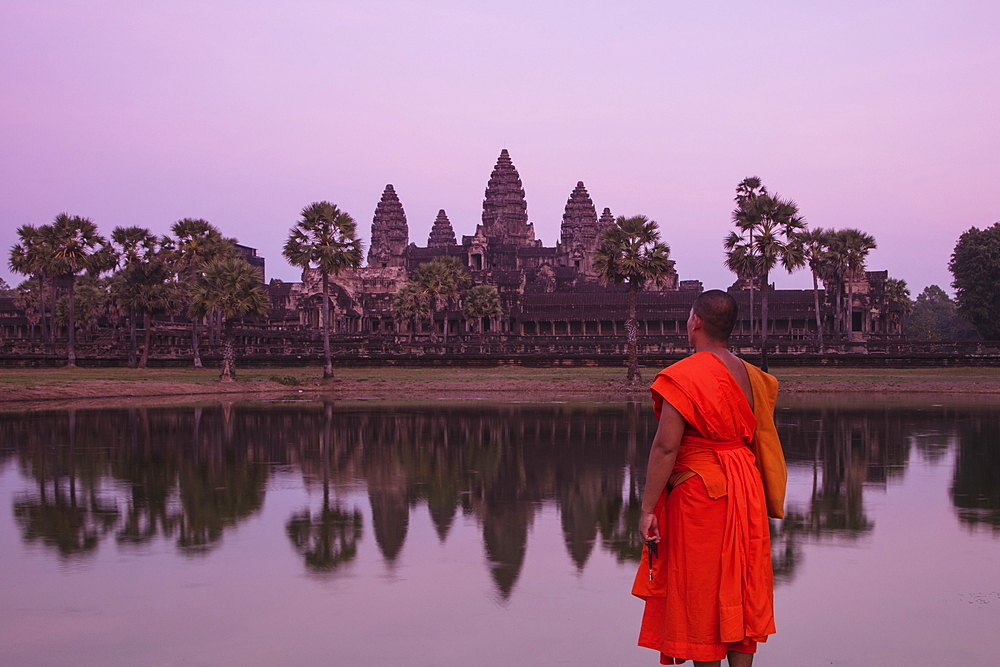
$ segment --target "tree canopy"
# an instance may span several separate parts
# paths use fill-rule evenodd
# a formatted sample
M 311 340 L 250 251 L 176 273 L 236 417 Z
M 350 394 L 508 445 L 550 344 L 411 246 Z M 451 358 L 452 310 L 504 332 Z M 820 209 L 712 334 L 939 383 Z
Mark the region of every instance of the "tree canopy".
M 241 256 L 214 260 L 204 265 L 191 290 L 191 303 L 189 314 L 193 317 L 202 317 L 214 313 L 220 314 L 223 320 L 223 362 L 220 380 L 231 381 L 235 376 L 235 358 L 231 327 L 233 320 L 243 317 L 262 317 L 268 313 L 270 302 L 258 269 L 252 266 Z
M 973 227 L 960 236 L 949 263 L 949 268 L 954 277 L 954 285 L 958 312 L 970 322 L 985 340 L 1000 340 L 1000 221 L 983 230 Z
M 906 321 L 905 332 L 908 339 L 919 341 L 966 341 L 979 339 L 976 329 L 959 314 L 955 303 L 943 289 L 936 285 L 930 285 L 923 290 L 914 303 L 912 313 Z

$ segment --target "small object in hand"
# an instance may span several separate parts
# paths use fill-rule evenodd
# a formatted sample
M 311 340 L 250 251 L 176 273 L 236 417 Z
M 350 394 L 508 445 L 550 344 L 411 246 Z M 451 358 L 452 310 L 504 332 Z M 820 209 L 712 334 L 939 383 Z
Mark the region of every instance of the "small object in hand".
M 658 557 L 658 543 L 654 540 L 648 540 L 645 542 L 647 549 L 649 568 L 649 580 L 653 581 L 653 558 Z

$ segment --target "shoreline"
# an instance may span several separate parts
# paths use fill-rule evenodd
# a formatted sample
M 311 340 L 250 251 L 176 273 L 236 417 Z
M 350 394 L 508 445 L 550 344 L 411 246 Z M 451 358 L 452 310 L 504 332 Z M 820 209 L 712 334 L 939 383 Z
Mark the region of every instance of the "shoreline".
M 642 380 L 631 384 L 626 381 L 624 368 L 446 368 L 432 369 L 362 368 L 337 370 L 334 381 L 323 382 L 318 369 L 240 369 L 236 382 L 219 383 L 216 369 L 81 369 L 59 368 L 5 372 L 0 379 L 0 411 L 41 409 L 73 404 L 80 406 L 123 406 L 158 403 L 304 399 L 309 400 L 523 400 L 527 401 L 647 399 L 650 381 L 659 369 L 642 369 Z M 779 378 L 783 397 L 831 395 L 876 398 L 922 394 L 1000 402 L 1000 368 L 880 369 L 827 369 L 773 368 L 772 373 Z

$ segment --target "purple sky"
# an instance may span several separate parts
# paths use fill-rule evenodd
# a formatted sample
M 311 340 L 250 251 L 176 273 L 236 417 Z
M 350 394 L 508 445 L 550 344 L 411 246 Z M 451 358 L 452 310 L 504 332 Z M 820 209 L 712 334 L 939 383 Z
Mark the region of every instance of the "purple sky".
M 616 215 L 644 213 L 659 222 L 682 279 L 700 279 L 709 287 L 726 287 L 734 278 L 723 267 L 722 239 L 729 230 L 734 187 L 743 177 L 758 174 L 770 189 L 795 200 L 811 226 L 862 228 L 879 241 L 868 266 L 906 280 L 915 296 L 927 284 L 950 285 L 947 261 L 961 231 L 1000 221 L 1000 2 L 990 1 L 691 2 L 468 2 L 349 0 L 138 3 L 90 0 L 54 2 L 0 2 L 0 277 L 18 283 L 5 266 L 17 225 L 47 223 L 61 211 L 91 217 L 105 235 L 118 225 L 142 225 L 162 234 L 181 217 L 203 217 L 266 257 L 268 278 L 299 279 L 279 251 L 302 206 L 326 198 L 353 215 L 367 244 L 373 212 L 386 183 L 393 183 L 407 213 L 411 240 L 423 246 L 438 209 L 445 208 L 458 235 L 471 234 L 480 220 L 483 192 L 499 151 L 507 147 L 525 185 L 529 216 L 545 245 L 555 245 L 565 202 L 578 179 L 584 181 L 599 211 L 607 205 Z M 809 272 L 775 276 L 779 287 L 809 287 Z

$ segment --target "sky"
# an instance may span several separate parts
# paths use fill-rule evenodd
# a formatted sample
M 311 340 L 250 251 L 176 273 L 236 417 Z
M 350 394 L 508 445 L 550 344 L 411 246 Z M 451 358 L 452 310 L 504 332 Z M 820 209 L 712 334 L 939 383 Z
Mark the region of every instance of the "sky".
M 445 208 L 458 236 L 474 234 L 488 178 L 502 148 L 507 148 L 525 186 L 529 217 L 545 246 L 556 245 L 566 200 L 582 179 L 599 211 L 608 206 L 615 215 L 643 214 L 657 221 L 681 277 L 724 289 L 735 279 L 722 265 L 736 184 L 754 174 L 772 191 L 795 201 L 810 227 L 863 229 L 877 239 L 867 267 L 906 280 L 914 296 L 930 283 L 951 289 L 947 262 L 961 232 L 1000 221 L 1000 3 L 989 1 L 872 0 L 643 2 L 323 0 L 165 2 L 0 0 L 0 242 L 5 254 L 0 276 L 15 286 L 21 279 L 6 267 L 18 225 L 48 223 L 61 212 L 90 217 L 106 235 L 116 226 L 140 225 L 164 235 L 179 218 L 204 218 L 266 258 L 268 279 L 299 280 L 300 271 L 283 260 L 280 250 L 302 207 L 329 199 L 354 217 L 367 249 L 372 217 L 386 183 L 394 184 L 407 216 L 411 241 L 423 246 L 438 210 Z M 811 288 L 809 271 L 772 275 L 779 288 Z

